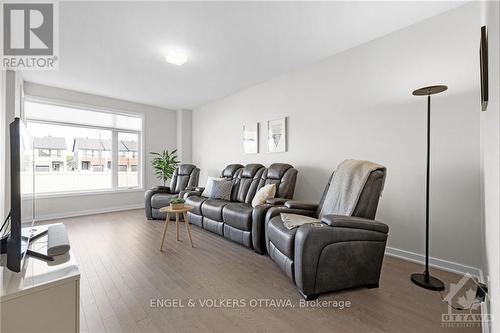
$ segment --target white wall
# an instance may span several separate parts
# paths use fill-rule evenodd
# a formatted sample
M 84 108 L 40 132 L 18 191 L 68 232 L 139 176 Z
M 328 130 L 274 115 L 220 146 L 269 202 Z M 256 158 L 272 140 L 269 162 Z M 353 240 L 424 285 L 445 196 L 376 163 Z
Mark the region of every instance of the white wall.
M 387 180 L 377 217 L 390 225 L 389 247 L 424 254 L 425 235 L 426 98 L 410 95 L 414 89 L 427 85 L 441 83 L 449 85 L 448 91 L 433 98 L 432 113 L 431 256 L 476 268 L 480 266 L 479 134 L 478 45 L 479 4 L 472 3 L 331 57 L 323 61 L 245 90 L 197 109 L 193 113 L 193 162 L 201 168 L 201 184 L 205 181 L 207 175 L 217 175 L 227 163 L 261 163 L 267 166 L 274 162 L 288 162 L 299 169 L 296 198 L 313 201 L 319 199 L 329 176 L 338 163 L 347 158 L 367 159 L 386 165 L 388 169 Z M 265 120 L 289 116 L 289 152 L 280 154 L 267 153 Z M 260 155 L 246 155 L 242 154 L 242 125 L 254 122 L 261 122 Z
M 499 78 L 500 48 L 499 40 L 500 20 L 500 6 L 498 2 L 488 1 L 482 3 L 482 24 L 486 25 L 488 29 L 489 55 L 489 101 L 487 111 L 481 112 L 480 123 L 481 139 L 482 175 L 483 234 L 481 259 L 484 278 L 488 282 L 490 296 L 487 300 L 489 311 L 496 318 L 491 324 L 490 332 L 500 332 L 500 242 L 499 213 L 500 197 L 499 193 L 500 181 L 499 175 L 500 171 L 500 98 L 499 94 L 500 86 Z
M 185 109 L 181 109 L 177 111 L 177 146 L 178 150 L 177 154 L 179 159 L 182 163 L 192 163 L 192 110 Z
M 61 100 L 76 103 L 110 108 L 119 110 L 142 113 L 145 115 L 145 183 L 145 189 L 158 185 L 159 181 L 155 178 L 151 163 L 149 152 L 175 149 L 177 144 L 176 123 L 176 111 L 99 96 L 72 91 L 25 82 L 24 87 L 25 94 L 29 95 Z M 71 196 L 55 198 L 39 198 L 36 203 L 36 210 L 37 218 L 45 218 L 112 210 L 117 209 L 144 206 L 144 191 L 138 191 L 125 193 L 113 193 Z

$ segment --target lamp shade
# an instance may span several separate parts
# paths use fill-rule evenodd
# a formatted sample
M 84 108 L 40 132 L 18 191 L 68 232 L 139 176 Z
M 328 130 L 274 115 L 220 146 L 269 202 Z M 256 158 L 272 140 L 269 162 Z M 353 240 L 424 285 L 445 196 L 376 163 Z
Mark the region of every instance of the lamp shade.
M 422 96 L 431 95 L 435 94 L 440 93 L 447 90 L 449 88 L 445 85 L 435 85 L 431 86 L 428 86 L 420 88 L 416 90 L 414 90 L 412 94 L 416 96 Z

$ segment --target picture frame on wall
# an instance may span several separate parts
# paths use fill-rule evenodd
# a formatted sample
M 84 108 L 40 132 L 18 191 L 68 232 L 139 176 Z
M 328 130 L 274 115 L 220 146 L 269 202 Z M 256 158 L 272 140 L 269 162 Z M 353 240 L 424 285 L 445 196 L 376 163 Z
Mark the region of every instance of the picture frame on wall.
M 268 151 L 271 153 L 281 153 L 287 151 L 287 117 L 274 120 L 270 120 L 267 122 L 268 132 Z
M 243 128 L 243 150 L 245 154 L 255 154 L 259 153 L 259 123 L 252 123 L 254 124 L 244 125 Z
M 480 52 L 480 65 L 481 87 L 481 110 L 486 112 L 489 98 L 488 73 L 488 48 L 487 27 L 482 25 L 481 29 Z

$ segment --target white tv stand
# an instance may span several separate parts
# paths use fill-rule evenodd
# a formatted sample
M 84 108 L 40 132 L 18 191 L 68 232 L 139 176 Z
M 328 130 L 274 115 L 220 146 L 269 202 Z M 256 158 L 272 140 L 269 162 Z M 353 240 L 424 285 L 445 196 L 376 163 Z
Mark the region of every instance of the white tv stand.
M 79 317 L 80 273 L 74 257 L 71 251 L 64 255 L 54 257 L 54 261 L 48 262 L 30 256 L 26 256 L 20 273 L 15 273 L 6 268 L 6 255 L 1 255 L 0 262 L 0 332 L 4 333 L 15 332 L 79 332 Z M 46 253 L 47 239 L 46 234 L 30 244 L 30 249 L 39 252 Z

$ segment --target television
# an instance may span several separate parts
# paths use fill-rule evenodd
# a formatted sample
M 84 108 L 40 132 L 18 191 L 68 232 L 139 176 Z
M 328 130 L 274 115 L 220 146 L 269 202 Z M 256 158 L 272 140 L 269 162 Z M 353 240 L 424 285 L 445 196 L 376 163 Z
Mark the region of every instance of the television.
M 28 248 L 31 237 L 35 236 L 33 226 L 35 218 L 34 210 L 35 196 L 34 173 L 34 157 L 33 140 L 28 131 L 23 121 L 16 117 L 10 125 L 10 166 L 11 198 L 10 227 L 10 231 L 7 241 L 7 268 L 16 272 L 20 272 L 24 256 L 29 252 Z

